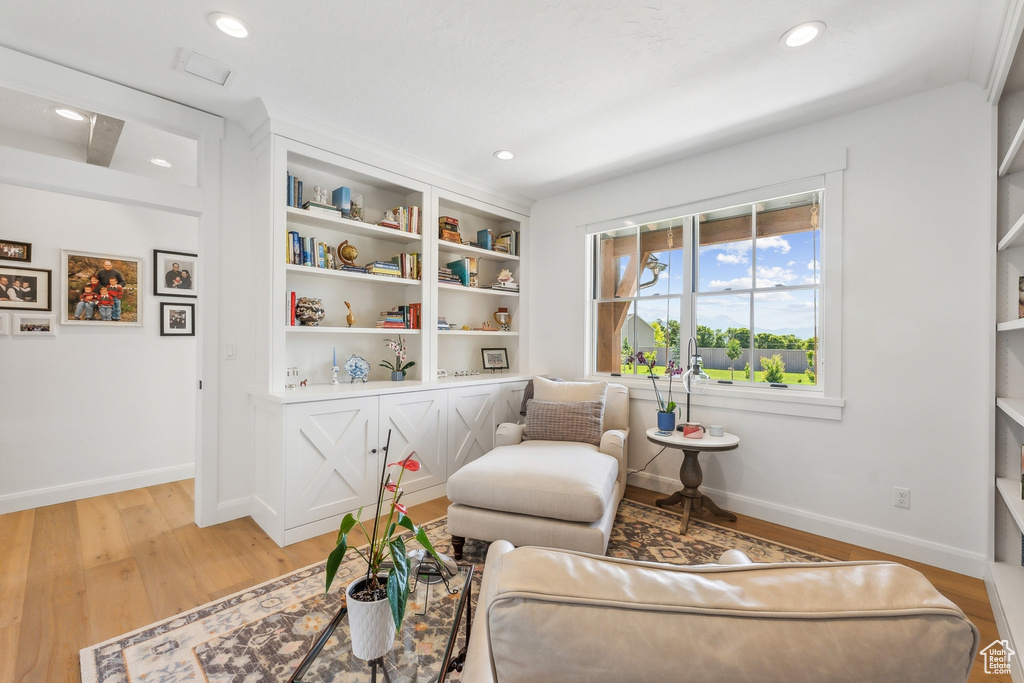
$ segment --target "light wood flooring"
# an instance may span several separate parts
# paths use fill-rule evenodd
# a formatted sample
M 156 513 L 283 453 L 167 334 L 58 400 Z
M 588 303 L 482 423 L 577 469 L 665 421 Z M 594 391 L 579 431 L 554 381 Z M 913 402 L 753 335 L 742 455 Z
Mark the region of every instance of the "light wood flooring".
M 0 516 L 0 683 L 80 681 L 78 650 L 324 559 L 335 543 L 332 533 L 279 549 L 249 517 L 200 530 L 193 522 L 193 481 L 187 480 Z M 960 606 L 980 630 L 982 647 L 998 638 L 983 581 L 750 518 L 740 517 L 739 521 L 722 525 L 839 559 L 895 559 L 922 571 L 943 594 Z M 419 523 L 445 515 L 448 500 L 443 497 L 411 508 L 410 515 Z M 985 675 L 979 656 L 969 680 L 973 683 L 1009 683 L 1009 677 Z M 626 497 L 650 504 L 663 494 L 628 486 Z

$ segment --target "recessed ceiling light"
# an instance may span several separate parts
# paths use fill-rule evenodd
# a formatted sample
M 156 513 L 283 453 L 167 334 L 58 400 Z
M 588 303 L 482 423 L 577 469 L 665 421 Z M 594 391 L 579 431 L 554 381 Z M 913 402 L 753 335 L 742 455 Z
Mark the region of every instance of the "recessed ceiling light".
M 501 160 L 509 160 L 514 159 L 515 155 L 512 151 L 508 150 L 498 150 L 492 155 Z
M 249 36 L 252 31 L 252 27 L 244 21 L 232 15 L 219 12 L 209 14 L 208 19 L 210 24 L 227 35 L 236 38 L 245 38 Z
M 780 39 L 780 44 L 785 47 L 796 48 L 807 44 L 815 39 L 825 31 L 826 25 L 820 21 L 811 21 L 796 26 L 787 31 Z
M 150 159 L 150 163 L 163 168 L 171 168 L 172 164 L 168 161 L 162 158 L 156 157 Z
M 82 114 L 72 109 L 61 107 L 53 110 L 58 115 L 73 121 L 83 121 L 87 118 Z

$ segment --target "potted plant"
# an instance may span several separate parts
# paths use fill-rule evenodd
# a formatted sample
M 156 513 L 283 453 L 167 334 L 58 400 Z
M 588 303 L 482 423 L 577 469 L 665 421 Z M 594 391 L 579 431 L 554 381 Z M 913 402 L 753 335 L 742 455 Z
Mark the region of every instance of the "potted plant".
M 684 368 L 671 359 L 667 361 L 665 374 L 669 379 L 669 384 L 667 396 L 667 401 L 663 400 L 657 385 L 654 370 L 657 363 L 657 354 L 653 352 L 648 353 L 638 352 L 626 358 L 626 363 L 646 366 L 652 381 L 658 403 L 658 415 L 657 422 L 659 430 L 670 431 L 674 429 L 675 425 L 677 405 L 672 398 L 672 380 L 674 376 L 684 373 Z
M 396 358 L 395 362 L 384 361 L 379 364 L 382 367 L 386 367 L 392 371 L 392 381 L 400 381 L 404 380 L 407 369 L 415 365 L 413 361 L 406 361 L 407 357 L 407 353 L 406 344 L 400 335 L 397 341 L 388 339 L 384 340 L 395 354 Z
M 400 529 L 411 531 L 417 540 L 438 562 L 442 561 L 422 528 L 415 525 L 400 502 L 403 492 L 400 485 L 404 473 L 419 471 L 420 465 L 412 452 L 407 458 L 383 466 L 371 534 L 361 520 L 362 508 L 354 515 L 347 513 L 340 524 L 336 548 L 329 554 L 326 564 L 326 593 L 330 588 L 349 546 L 348 535 L 357 525 L 371 542 L 367 547 L 353 549 L 366 564 L 366 573 L 349 585 L 346 595 L 353 654 L 361 659 L 370 660 L 383 656 L 393 647 L 394 639 L 402 624 L 409 595 L 409 562 Z M 388 470 L 398 467 L 397 480 L 392 480 Z M 390 444 L 389 430 L 385 455 Z

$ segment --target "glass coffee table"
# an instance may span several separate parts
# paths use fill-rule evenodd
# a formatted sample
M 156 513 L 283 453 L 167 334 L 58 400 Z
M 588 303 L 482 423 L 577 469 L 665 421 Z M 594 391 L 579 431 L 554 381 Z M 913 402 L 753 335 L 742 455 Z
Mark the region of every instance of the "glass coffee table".
M 331 622 L 319 636 L 288 681 L 292 683 L 334 683 L 372 681 L 383 681 L 395 683 L 441 683 L 451 671 L 461 671 L 470 634 L 472 581 L 475 570 L 474 564 L 460 564 L 458 573 L 446 581 L 433 567 L 422 569 L 411 578 L 410 595 L 402 628 L 391 651 L 381 659 L 368 662 L 352 656 L 346 607 L 342 606 Z M 461 632 L 459 626 L 463 621 L 465 625 Z

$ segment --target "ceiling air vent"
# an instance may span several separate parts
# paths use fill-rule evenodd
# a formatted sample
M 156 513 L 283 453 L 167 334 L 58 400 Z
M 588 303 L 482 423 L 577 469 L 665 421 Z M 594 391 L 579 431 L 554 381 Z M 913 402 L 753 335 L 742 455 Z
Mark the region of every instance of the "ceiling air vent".
M 215 61 L 192 51 L 182 48 L 180 54 L 177 66 L 178 70 L 204 79 L 221 86 L 226 86 L 232 77 L 233 73 L 230 67 Z

